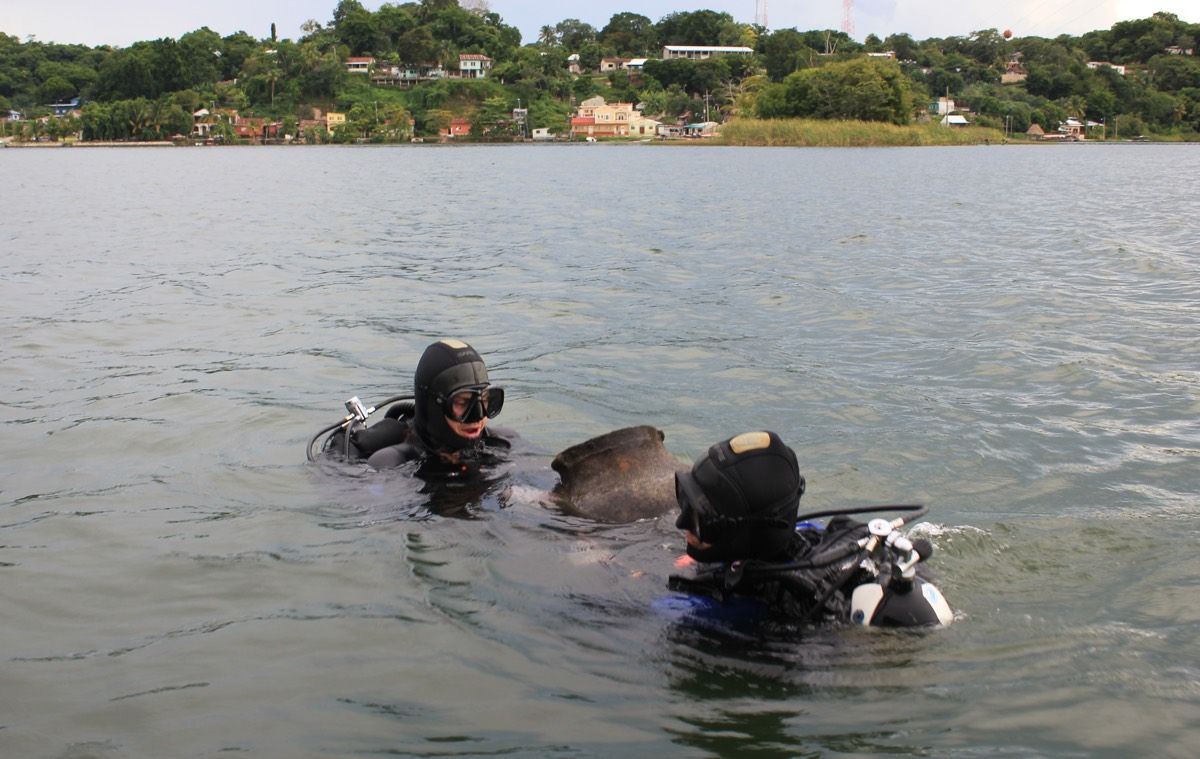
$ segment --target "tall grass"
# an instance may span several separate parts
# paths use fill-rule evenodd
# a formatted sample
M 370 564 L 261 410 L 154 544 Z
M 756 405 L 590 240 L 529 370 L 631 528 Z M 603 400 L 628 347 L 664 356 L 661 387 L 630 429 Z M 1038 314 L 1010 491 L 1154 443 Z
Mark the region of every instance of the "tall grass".
M 799 119 L 776 119 L 768 120 L 737 118 L 723 126 L 719 139 L 720 144 L 743 146 L 768 146 L 831 147 L 966 145 L 1003 142 L 1004 136 L 1000 130 L 980 127 L 947 127 L 934 122 L 907 126 L 900 126 L 878 122 Z

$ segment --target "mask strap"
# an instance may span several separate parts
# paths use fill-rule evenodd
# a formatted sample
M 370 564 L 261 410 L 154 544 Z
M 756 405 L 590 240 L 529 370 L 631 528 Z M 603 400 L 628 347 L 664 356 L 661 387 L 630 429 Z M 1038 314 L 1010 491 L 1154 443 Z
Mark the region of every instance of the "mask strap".
M 682 492 L 692 514 L 693 532 L 697 537 L 702 539 L 701 530 L 700 515 L 704 513 L 706 517 L 714 515 L 714 510 L 709 500 L 689 473 L 676 473 L 676 490 Z

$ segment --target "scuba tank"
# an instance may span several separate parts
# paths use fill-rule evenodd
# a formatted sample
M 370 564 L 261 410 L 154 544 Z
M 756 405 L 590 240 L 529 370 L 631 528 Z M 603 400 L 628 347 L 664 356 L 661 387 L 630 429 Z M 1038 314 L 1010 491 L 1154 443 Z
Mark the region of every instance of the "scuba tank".
M 894 627 L 931 626 L 947 625 L 953 620 L 953 614 L 943 595 L 934 584 L 922 578 L 916 577 L 906 584 L 899 583 L 888 586 L 878 583 L 868 583 L 859 586 L 852 592 L 850 622 L 866 626 Z
M 869 555 L 878 550 L 875 544 L 882 543 L 891 549 L 889 571 L 881 573 L 877 581 L 858 585 L 852 592 L 850 602 L 850 622 L 866 626 L 899 627 L 946 625 L 952 621 L 953 614 L 945 598 L 933 583 L 916 575 L 916 565 L 932 556 L 932 545 L 925 539 L 910 540 L 899 532 L 893 522 L 883 519 L 874 519 L 867 526 L 872 538 L 864 550 Z
M 950 623 L 955 616 L 945 598 L 933 583 L 917 576 L 917 563 L 924 561 L 932 555 L 934 548 L 926 539 L 910 540 L 898 531 L 899 526 L 885 519 L 872 519 L 866 527 L 871 534 L 870 543 L 863 548 L 867 555 L 874 554 L 879 543 L 885 545 L 895 554 L 889 557 L 888 572 L 883 572 L 876 582 L 865 582 L 854 589 L 850 599 L 850 622 L 878 627 L 916 627 Z

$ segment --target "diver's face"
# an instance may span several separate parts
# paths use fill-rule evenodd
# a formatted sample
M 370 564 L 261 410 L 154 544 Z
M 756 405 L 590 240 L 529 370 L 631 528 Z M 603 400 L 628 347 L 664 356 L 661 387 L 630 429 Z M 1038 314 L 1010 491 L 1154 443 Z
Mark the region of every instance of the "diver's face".
M 475 440 L 480 438 L 487 423 L 488 419 L 486 415 L 476 421 L 470 422 L 458 421 L 450 416 L 445 417 L 446 422 L 452 432 L 465 439 Z M 479 392 L 463 391 L 451 397 L 450 409 L 454 416 L 461 418 L 465 417 L 472 404 L 480 400 Z M 487 403 L 485 394 L 482 401 L 485 413 Z

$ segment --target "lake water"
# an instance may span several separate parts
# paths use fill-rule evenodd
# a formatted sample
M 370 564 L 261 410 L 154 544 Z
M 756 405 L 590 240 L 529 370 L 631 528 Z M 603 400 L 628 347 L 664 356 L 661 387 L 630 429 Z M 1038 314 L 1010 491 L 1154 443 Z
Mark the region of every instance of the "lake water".
M 0 757 L 662 756 L 1191 757 L 1200 738 L 1200 274 L 1200 146 L 1137 145 L 824 150 L 535 145 L 473 147 L 0 150 L 0 451 Z M 715 440 L 751 429 L 773 428 L 796 449 L 809 485 L 801 510 L 893 502 L 927 503 L 934 570 L 959 619 L 941 631 L 744 631 L 701 628 L 657 610 L 682 545 L 672 518 L 608 527 L 555 512 L 537 494 L 555 481 L 547 460 L 556 451 L 610 429 L 642 423 L 662 428 L 671 453 L 690 461 Z M 304 444 L 356 394 L 369 403 L 407 390 L 422 348 L 447 335 L 472 342 L 509 395 L 501 421 L 525 442 L 509 479 L 456 518 L 432 514 L 403 477 L 305 463 Z

